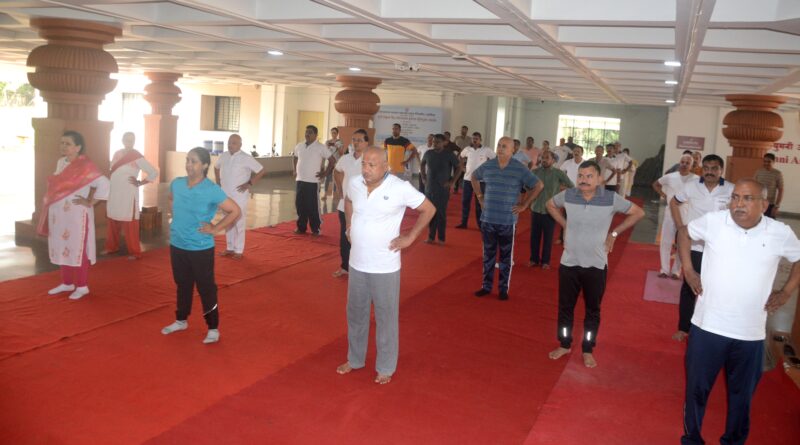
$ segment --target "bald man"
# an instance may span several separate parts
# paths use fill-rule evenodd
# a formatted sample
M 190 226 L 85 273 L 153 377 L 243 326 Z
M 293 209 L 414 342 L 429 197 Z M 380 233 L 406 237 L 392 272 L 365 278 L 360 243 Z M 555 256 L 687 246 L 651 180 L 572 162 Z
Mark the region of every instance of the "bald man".
M 674 196 L 684 191 L 684 187 L 688 182 L 696 180 L 698 177 L 691 172 L 693 161 L 691 154 L 683 154 L 680 159 L 678 171 L 666 174 L 654 182 L 651 187 L 662 197 L 666 199 L 668 206 L 665 211 L 662 223 L 660 239 L 660 256 L 661 266 L 659 277 L 664 278 L 670 277 L 676 280 L 680 278 L 681 263 L 678 255 L 676 253 L 674 264 L 670 268 L 670 263 L 672 247 L 674 243 L 677 229 L 674 220 L 670 211 L 669 204 Z
M 235 201 L 241 210 L 241 215 L 234 224 L 230 225 L 226 231 L 226 250 L 220 253 L 220 256 L 242 259 L 245 241 L 247 206 L 252 186 L 256 183 L 265 175 L 266 171 L 261 164 L 250 155 L 241 150 L 242 140 L 238 134 L 232 134 L 228 140 L 228 151 L 221 154 L 215 165 L 214 170 L 217 184 L 221 186 L 228 197 Z
M 348 340 L 347 361 L 336 369 L 339 374 L 346 374 L 365 366 L 369 329 L 371 304 L 375 309 L 377 358 L 375 384 L 389 384 L 396 369 L 399 347 L 399 305 L 401 250 L 411 245 L 430 221 L 436 211 L 432 203 L 409 182 L 388 174 L 390 170 L 387 153 L 382 148 L 370 147 L 363 154 L 362 173 L 348 181 L 345 192 L 345 207 L 346 231 L 351 243 L 349 262 L 347 306 Z M 406 208 L 413 208 L 420 212 L 410 233 L 400 235 L 400 228 Z

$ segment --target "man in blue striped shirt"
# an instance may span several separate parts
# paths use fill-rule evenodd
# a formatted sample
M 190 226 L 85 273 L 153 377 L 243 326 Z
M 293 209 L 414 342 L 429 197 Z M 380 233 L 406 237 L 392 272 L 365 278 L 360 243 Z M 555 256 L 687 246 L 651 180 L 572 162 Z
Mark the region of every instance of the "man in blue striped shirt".
M 490 293 L 493 286 L 495 260 L 500 252 L 498 289 L 500 300 L 507 300 L 510 281 L 514 234 L 518 214 L 528 208 L 543 188 L 543 184 L 526 166 L 512 158 L 514 141 L 509 137 L 503 137 L 498 142 L 497 157 L 485 162 L 472 174 L 471 181 L 477 197 L 483 211 L 481 217 L 481 229 L 483 240 L 483 281 L 481 289 L 474 293 L 479 298 Z M 485 182 L 485 194 L 480 193 L 480 182 Z M 523 187 L 527 191 L 520 200 L 520 191 Z

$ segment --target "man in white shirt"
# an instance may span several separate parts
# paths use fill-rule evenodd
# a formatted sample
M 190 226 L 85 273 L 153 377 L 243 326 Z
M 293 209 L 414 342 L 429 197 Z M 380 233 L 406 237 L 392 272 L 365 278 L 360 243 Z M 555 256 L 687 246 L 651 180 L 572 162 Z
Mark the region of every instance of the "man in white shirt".
M 572 158 L 562 163 L 560 169 L 564 171 L 567 175 L 567 176 L 573 184 L 577 184 L 577 179 L 579 167 L 583 160 L 583 147 L 577 144 L 572 150 Z
M 121 229 L 124 235 L 129 260 L 135 260 L 141 256 L 141 252 L 139 220 L 140 215 L 139 196 L 139 187 L 154 181 L 158 183 L 158 171 L 134 148 L 135 142 L 135 134 L 127 131 L 122 138 L 123 148 L 115 153 L 112 159 L 109 177 L 110 183 L 107 205 L 107 235 L 105 245 L 105 254 L 117 253 L 119 249 L 119 235 Z M 146 178 L 138 180 L 140 170 L 146 174 Z
M 434 148 L 434 134 L 428 134 L 426 145 L 415 147 L 409 160 L 410 165 L 413 173 L 418 175 L 418 186 L 421 193 L 425 193 L 425 185 L 421 168 L 421 161 L 426 152 Z
M 266 171 L 261 164 L 250 155 L 241 150 L 242 140 L 238 134 L 232 134 L 228 140 L 228 151 L 221 154 L 214 167 L 216 182 L 221 187 L 228 197 L 235 201 L 241 210 L 240 218 L 226 230 L 226 250 L 219 255 L 225 257 L 229 256 L 235 259 L 242 259 L 245 242 L 247 206 L 249 200 L 251 187 L 265 175 Z
M 659 277 L 664 278 L 670 277 L 676 280 L 680 278 L 680 273 L 681 267 L 680 258 L 677 254 L 673 264 L 670 268 L 670 262 L 672 247 L 675 240 L 676 232 L 677 228 L 671 214 L 669 204 L 674 196 L 679 193 L 683 192 L 685 184 L 691 181 L 697 181 L 699 178 L 691 172 L 693 160 L 691 154 L 685 154 L 680 158 L 678 171 L 666 174 L 652 183 L 652 187 L 661 197 L 666 199 L 667 207 L 663 218 L 660 235 L 660 259 L 661 265 Z
M 564 139 L 562 138 L 559 145 L 555 147 L 551 150 L 557 157 L 557 161 L 554 167 L 561 169 L 568 159 L 570 153 L 574 150 L 564 145 Z
M 702 444 L 701 428 L 709 395 L 721 369 L 725 368 L 728 407 L 725 431 L 719 442 L 725 444 L 744 444 L 749 433 L 751 401 L 762 372 L 767 314 L 773 312 L 785 303 L 800 284 L 800 242 L 790 227 L 763 215 L 768 206 L 766 189 L 753 179 L 744 179 L 737 182 L 732 194 L 729 209 L 709 212 L 679 230 L 678 241 L 685 276 L 692 290 L 698 297 L 685 359 L 686 382 L 682 444 Z M 701 240 L 705 245 L 702 270 L 699 276 L 690 265 L 690 243 Z M 780 290 L 772 291 L 777 270 L 781 257 L 793 263 L 789 278 Z
M 313 125 L 307 125 L 305 132 L 305 141 L 298 144 L 293 151 L 293 168 L 296 179 L 296 192 L 295 205 L 298 216 L 296 234 L 305 234 L 308 226 L 310 224 L 312 236 L 319 236 L 321 223 L 319 208 L 319 178 L 324 178 L 335 166 L 336 160 L 327 147 L 317 141 L 318 129 Z M 325 165 L 325 159 L 329 161 L 326 169 Z
M 412 244 L 434 215 L 435 209 L 429 200 L 408 182 L 389 174 L 388 154 L 380 148 L 370 147 L 363 153 L 362 174 L 349 181 L 346 192 L 345 209 L 348 236 L 352 244 L 349 265 L 348 298 L 347 304 L 348 346 L 347 362 L 337 367 L 337 373 L 345 374 L 365 366 L 365 362 L 370 323 L 370 306 L 375 305 L 377 359 L 375 383 L 382 384 L 389 383 L 396 369 L 399 346 L 399 300 L 401 259 L 400 251 Z M 420 213 L 409 234 L 400 235 L 400 226 L 407 207 L 414 208 Z
M 703 158 L 702 162 L 703 176 L 694 181 L 686 183 L 683 191 L 675 194 L 670 202 L 670 209 L 675 225 L 679 229 L 694 220 L 708 213 L 726 209 L 729 204 L 733 187 L 731 183 L 724 180 L 721 176 L 724 166 L 724 160 L 713 153 Z M 677 341 L 683 341 L 688 335 L 696 298 L 685 277 L 680 293 L 678 329 L 671 337 Z M 691 265 L 697 273 L 701 273 L 701 269 L 704 247 L 702 241 L 693 241 L 691 248 Z M 690 265 L 682 264 L 684 270 Z
M 605 165 L 601 164 L 603 168 L 603 180 L 605 185 L 605 189 L 610 191 L 617 192 L 619 189 L 621 173 L 624 168 L 624 158 L 616 154 L 616 146 L 613 144 L 606 144 L 606 156 L 603 161 Z
M 355 177 L 361 174 L 362 166 L 362 156 L 365 149 L 369 147 L 369 137 L 367 132 L 363 129 L 357 129 L 352 136 L 352 144 L 353 150 L 339 159 L 335 167 L 333 174 L 337 190 L 336 190 L 338 202 L 337 207 L 340 225 L 340 254 L 341 260 L 340 267 L 332 275 L 337 278 L 346 275 L 349 269 L 350 244 L 346 234 L 346 226 L 345 205 L 346 191 L 350 180 Z
M 473 191 L 471 182 L 472 174 L 478 167 L 488 160 L 497 156 L 491 148 L 482 146 L 482 135 L 478 132 L 472 133 L 472 144 L 461 151 L 460 155 L 462 166 L 465 170 L 463 183 L 461 223 L 455 227 L 463 229 L 467 228 L 467 223 L 473 198 L 474 192 L 482 194 L 485 192 L 485 182 L 480 182 L 481 191 Z M 480 228 L 481 208 L 476 195 L 475 202 L 475 211 L 478 228 Z

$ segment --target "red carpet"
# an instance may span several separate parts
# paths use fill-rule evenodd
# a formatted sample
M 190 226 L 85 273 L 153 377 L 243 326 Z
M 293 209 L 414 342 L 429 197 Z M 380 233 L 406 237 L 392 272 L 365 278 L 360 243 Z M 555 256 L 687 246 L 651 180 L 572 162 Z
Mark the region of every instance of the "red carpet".
M 292 235 L 293 223 L 250 231 L 244 261 L 218 260 L 222 341 L 214 346 L 201 345 L 206 328 L 196 308 L 188 331 L 165 337 L 158 330 L 174 318 L 174 291 L 166 248 L 147 254 L 142 261 L 108 260 L 91 268 L 91 295 L 76 303 L 44 295 L 59 279 L 52 273 L 0 284 L 0 443 L 178 443 L 476 443 L 631 444 L 676 443 L 681 432 L 682 346 L 668 339 L 675 325 L 675 307 L 641 300 L 645 271 L 657 264 L 657 247 L 628 244 L 624 235 L 612 255 L 597 356 L 599 368 L 584 369 L 577 354 L 568 360 L 550 361 L 545 353 L 555 347 L 556 270 L 527 269 L 529 215 L 519 224 L 510 301 L 498 302 L 495 295 L 480 300 L 470 294 L 480 286 L 480 244 L 478 231 L 448 229 L 448 244 L 442 247 L 419 242 L 404 252 L 401 297 L 401 351 L 398 370 L 391 385 L 373 385 L 374 341 L 371 345 L 367 368 L 342 377 L 333 371 L 346 357 L 344 309 L 346 282 L 329 277 L 338 264 L 338 223 L 335 215 L 327 215 L 320 239 Z M 755 400 L 751 443 L 794 443 L 800 432 L 800 396 L 780 371 L 763 377 Z M 719 384 L 708 415 L 706 439 L 713 442 L 721 433 L 725 404 Z M 452 211 L 449 226 L 457 223 Z

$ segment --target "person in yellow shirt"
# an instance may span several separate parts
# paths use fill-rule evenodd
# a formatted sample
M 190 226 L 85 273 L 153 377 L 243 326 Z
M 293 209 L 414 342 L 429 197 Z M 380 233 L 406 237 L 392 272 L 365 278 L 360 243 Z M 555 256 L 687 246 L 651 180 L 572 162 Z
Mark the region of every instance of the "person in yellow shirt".
M 384 149 L 387 150 L 388 160 L 391 173 L 403 179 L 406 179 L 406 169 L 404 163 L 407 161 L 406 152 L 416 150 L 416 147 L 407 138 L 400 136 L 401 126 L 398 122 L 392 125 L 392 136 L 384 140 Z

